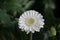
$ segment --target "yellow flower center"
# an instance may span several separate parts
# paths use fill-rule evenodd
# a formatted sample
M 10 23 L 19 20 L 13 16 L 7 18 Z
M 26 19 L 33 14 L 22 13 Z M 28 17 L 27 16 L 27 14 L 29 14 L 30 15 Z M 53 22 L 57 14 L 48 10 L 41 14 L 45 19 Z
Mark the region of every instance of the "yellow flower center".
M 29 25 L 29 26 L 34 24 L 35 20 L 33 18 L 29 18 L 27 21 L 27 25 Z

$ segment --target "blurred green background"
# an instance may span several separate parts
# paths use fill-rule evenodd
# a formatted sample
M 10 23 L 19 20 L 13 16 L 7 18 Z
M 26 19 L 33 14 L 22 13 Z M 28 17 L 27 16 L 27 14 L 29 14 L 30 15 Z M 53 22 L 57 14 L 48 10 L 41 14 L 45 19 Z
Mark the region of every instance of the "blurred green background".
M 42 31 L 38 32 L 35 32 L 32 37 L 33 39 L 34 40 L 60 40 L 60 13 L 59 15 L 60 11 L 60 1 L 58 0 L 0 0 L 0 40 L 30 40 L 30 34 L 27 35 L 26 32 L 23 32 L 19 29 L 18 24 L 18 19 L 23 12 L 29 10 L 35 10 L 39 12 L 44 16 L 45 22 L 44 28 L 40 30 Z

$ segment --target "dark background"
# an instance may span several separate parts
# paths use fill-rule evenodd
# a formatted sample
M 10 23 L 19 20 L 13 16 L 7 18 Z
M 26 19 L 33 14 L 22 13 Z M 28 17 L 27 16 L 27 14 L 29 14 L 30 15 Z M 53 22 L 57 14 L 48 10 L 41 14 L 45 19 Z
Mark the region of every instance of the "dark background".
M 41 8 L 42 9 L 42 5 L 41 5 L 43 0 L 35 0 L 35 2 L 33 6 L 31 9 L 36 10 L 36 11 L 42 12 Z M 54 0 L 55 2 L 56 9 L 54 10 L 54 14 L 56 18 L 60 18 L 60 0 Z M 41 5 L 41 6 L 40 5 Z

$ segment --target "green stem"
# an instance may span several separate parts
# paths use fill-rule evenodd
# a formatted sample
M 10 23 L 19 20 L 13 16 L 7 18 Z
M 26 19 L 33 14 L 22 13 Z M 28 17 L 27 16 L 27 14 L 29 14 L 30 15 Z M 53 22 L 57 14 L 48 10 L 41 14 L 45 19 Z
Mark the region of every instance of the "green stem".
M 30 33 L 30 40 L 32 40 L 32 33 Z

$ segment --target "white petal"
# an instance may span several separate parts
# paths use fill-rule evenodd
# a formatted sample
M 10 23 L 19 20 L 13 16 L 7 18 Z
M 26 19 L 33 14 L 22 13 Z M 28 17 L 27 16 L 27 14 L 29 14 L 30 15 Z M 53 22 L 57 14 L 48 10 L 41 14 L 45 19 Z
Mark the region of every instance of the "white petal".
M 27 31 L 27 35 L 29 32 L 30 31 Z

